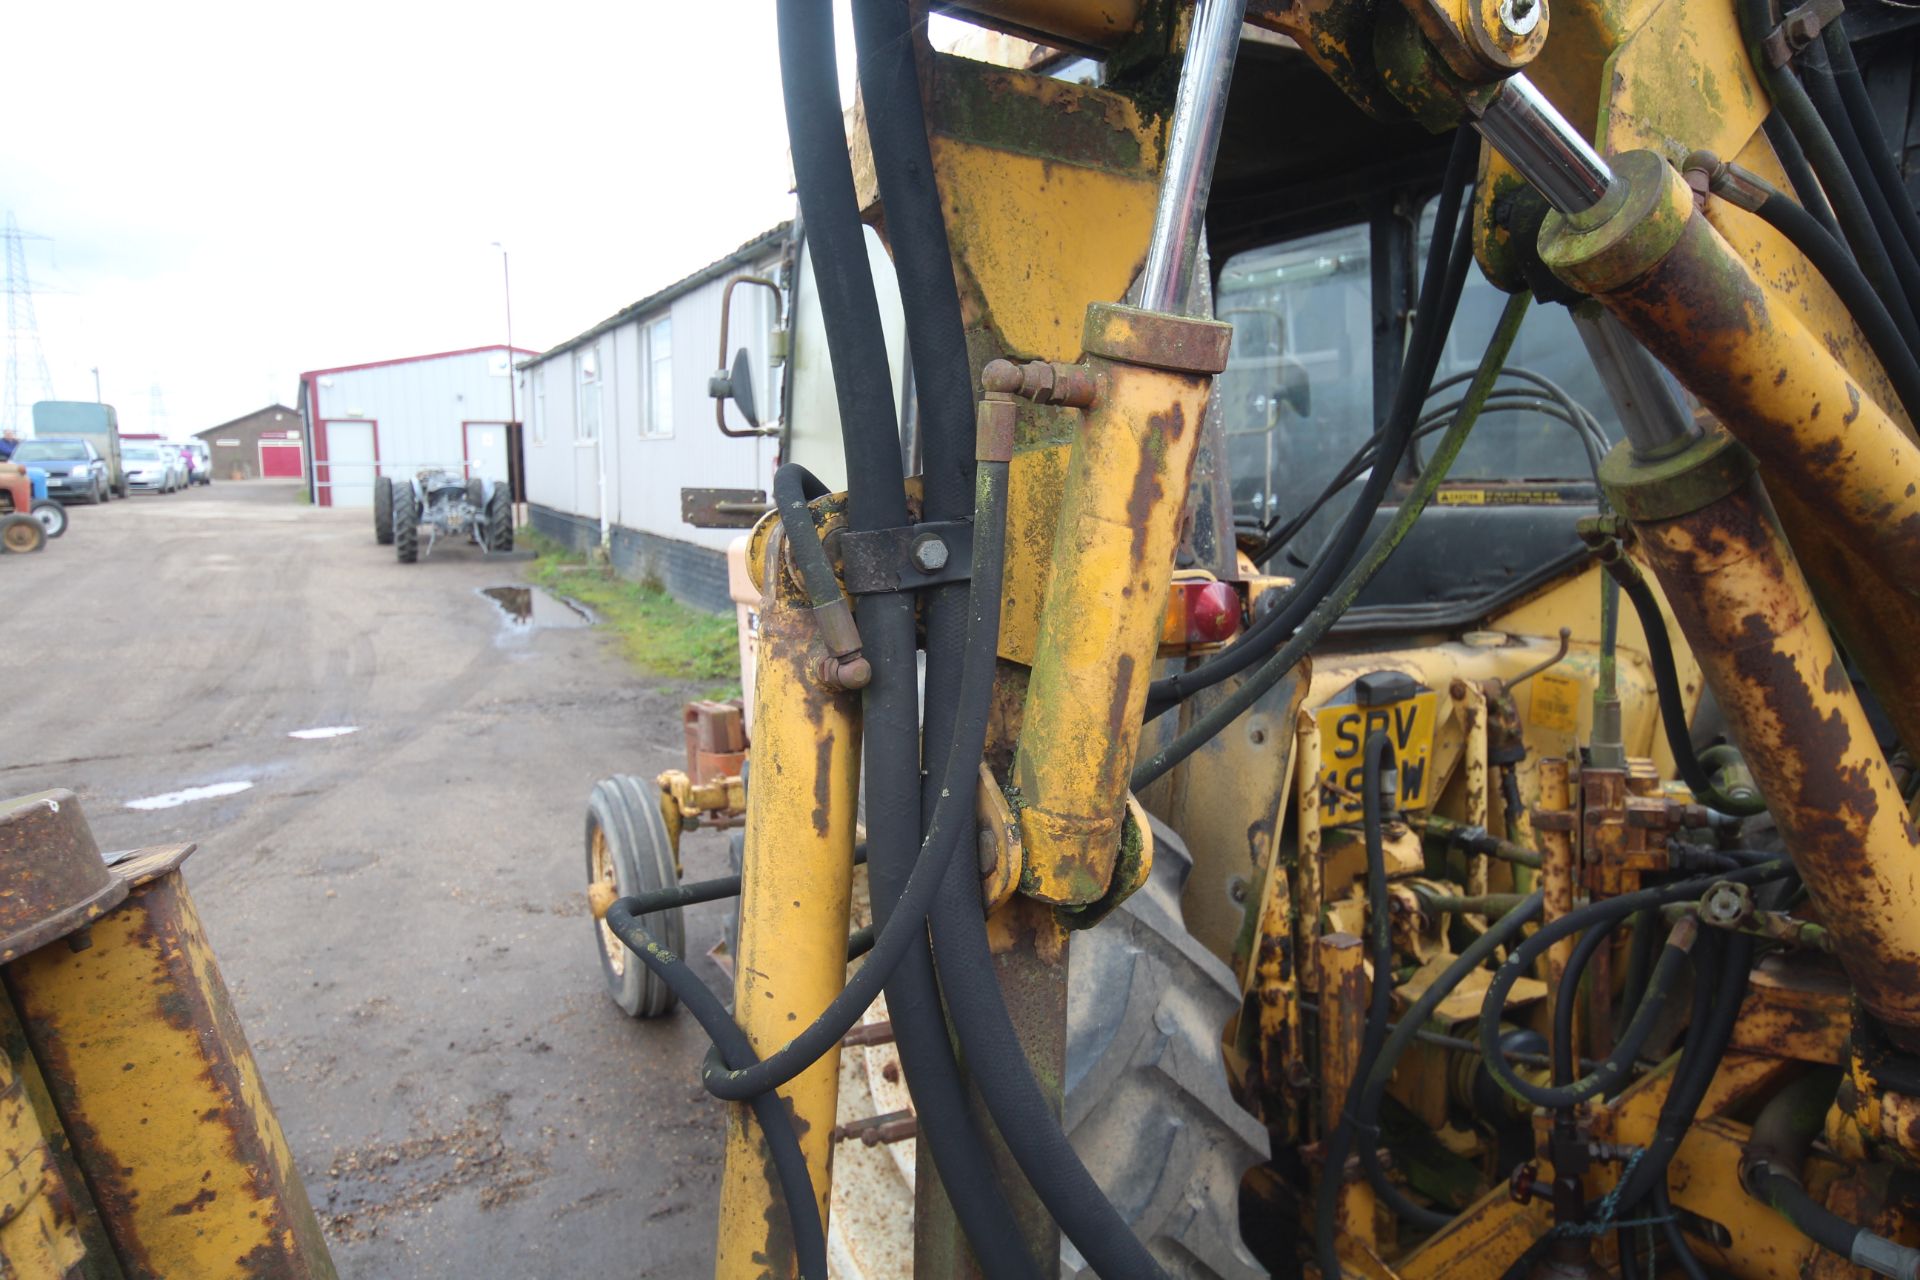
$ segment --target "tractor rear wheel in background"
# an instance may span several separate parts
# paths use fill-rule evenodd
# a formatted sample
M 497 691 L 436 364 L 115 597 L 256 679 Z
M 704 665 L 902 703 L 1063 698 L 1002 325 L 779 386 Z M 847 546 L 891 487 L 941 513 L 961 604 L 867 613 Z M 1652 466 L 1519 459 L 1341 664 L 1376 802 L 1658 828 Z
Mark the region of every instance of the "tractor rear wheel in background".
M 0 548 L 9 553 L 23 554 L 42 551 L 48 542 L 48 535 L 40 520 L 28 513 L 14 513 L 0 518 Z
M 1073 1147 L 1127 1223 L 1174 1280 L 1257 1280 L 1268 1275 L 1241 1241 L 1239 1199 L 1242 1176 L 1269 1155 L 1268 1131 L 1232 1097 L 1221 1041 L 1222 1030 L 1240 1006 L 1239 988 L 1231 969 L 1186 930 L 1180 902 L 1192 858 L 1179 836 L 1156 819 L 1150 880 L 1095 927 L 1073 934 L 1069 953 L 1063 1122 Z M 853 1263 L 840 1274 L 865 1280 L 894 1276 L 892 1260 L 912 1248 L 913 1175 L 895 1146 L 877 1160 L 861 1144 L 845 1143 L 835 1153 L 834 1197 L 861 1195 L 865 1202 L 857 1215 L 836 1198 L 833 1229 Z M 844 1049 L 840 1122 L 911 1107 L 891 1042 Z M 1059 1273 L 1063 1280 L 1085 1280 L 1092 1273 L 1071 1243 L 1062 1242 Z
M 591 793 L 585 823 L 585 854 L 589 885 L 604 885 L 623 898 L 678 886 L 678 876 L 656 788 L 628 775 L 616 775 L 598 782 Z M 646 1019 L 667 1014 L 678 1002 L 672 991 L 626 948 L 602 920 L 591 919 L 609 996 L 629 1016 Z M 685 953 L 684 921 L 680 907 L 640 916 L 640 923 L 659 944 L 678 955 Z
M 466 495 L 469 504 L 477 510 L 484 510 L 485 498 L 485 488 L 484 481 L 476 477 L 470 477 L 466 482 Z
M 391 545 L 394 541 L 394 485 L 392 479 L 386 476 L 376 476 L 373 485 L 373 517 L 377 545 Z
M 40 522 L 49 538 L 56 538 L 63 535 L 68 526 L 68 516 L 63 505 L 57 501 L 50 499 L 39 499 L 32 501 L 31 514 Z
M 506 484 L 496 484 L 485 505 L 487 540 L 486 550 L 490 552 L 509 552 L 513 550 L 514 540 L 513 512 L 510 493 Z
M 419 550 L 419 503 L 411 483 L 403 482 L 392 488 L 392 533 L 398 561 L 404 564 L 417 563 Z

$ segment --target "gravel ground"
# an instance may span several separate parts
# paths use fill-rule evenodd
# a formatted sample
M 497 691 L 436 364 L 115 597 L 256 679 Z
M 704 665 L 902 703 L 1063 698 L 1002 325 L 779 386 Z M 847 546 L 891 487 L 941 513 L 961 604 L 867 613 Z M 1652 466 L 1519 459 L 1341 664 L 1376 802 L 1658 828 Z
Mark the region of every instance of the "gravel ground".
M 187 875 L 343 1277 L 699 1276 L 710 1265 L 722 1118 L 693 1080 L 704 1041 L 684 1013 L 655 1023 L 632 1023 L 605 999 L 584 909 L 582 827 L 586 795 L 596 778 L 619 770 L 646 777 L 681 760 L 678 706 L 694 691 L 636 676 L 597 629 L 515 630 L 481 590 L 521 582 L 522 566 L 444 544 L 425 565 L 403 567 L 372 540 L 367 513 L 310 509 L 291 485 L 254 481 L 73 509 L 70 531 L 41 554 L 0 558 L 10 680 L 0 711 L 0 795 L 73 788 L 103 848 L 196 840 Z M 726 857 L 719 833 L 692 833 L 685 849 L 689 876 L 719 874 Z M 717 939 L 725 903 L 690 910 L 687 949 L 697 957 Z M 203 786 L 227 792 L 166 807 L 130 808 L 132 803 Z M 297 731 L 343 727 L 352 733 L 299 738 Z

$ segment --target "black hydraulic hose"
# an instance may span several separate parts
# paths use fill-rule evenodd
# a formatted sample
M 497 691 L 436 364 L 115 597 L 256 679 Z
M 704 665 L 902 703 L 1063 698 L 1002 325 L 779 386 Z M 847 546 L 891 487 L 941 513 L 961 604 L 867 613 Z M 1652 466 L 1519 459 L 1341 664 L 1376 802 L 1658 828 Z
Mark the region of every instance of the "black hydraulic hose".
M 1920 358 L 1915 357 L 1914 342 L 1903 332 L 1862 271 L 1846 251 L 1804 208 L 1757 177 L 1751 179 L 1766 192 L 1755 214 L 1782 234 L 1819 272 L 1854 319 L 1912 422 L 1920 420 Z
M 858 48 L 858 68 L 869 136 L 903 306 L 922 427 L 925 493 L 929 520 L 964 518 L 970 512 L 974 465 L 973 434 L 975 393 L 946 225 L 933 167 L 914 51 L 914 34 L 907 0 L 857 0 L 852 13 Z
M 849 524 L 859 528 L 900 527 L 907 521 L 890 387 L 839 112 L 832 30 L 804 0 L 780 0 L 778 11 L 783 88 L 801 203 L 819 260 L 834 263 L 836 269 L 817 272 L 851 473 L 875 478 L 849 489 Z M 984 748 L 998 620 L 999 564 L 975 573 L 970 586 L 976 617 L 992 623 L 978 643 L 987 649 L 987 662 L 970 666 L 961 681 L 969 706 L 979 708 L 955 757 L 972 757 L 966 766 L 950 765 L 946 776 L 967 799 L 938 804 L 888 925 L 880 930 L 868 960 L 812 1023 L 768 1058 L 743 1068 L 730 1068 L 710 1053 L 701 1075 L 707 1091 L 728 1101 L 747 1101 L 791 1079 L 835 1047 L 871 1003 L 908 951 L 924 937 L 923 923 L 959 841 L 961 808 L 971 814 L 971 775 Z M 869 354 L 879 350 L 877 390 Z M 897 592 L 866 599 L 887 601 Z M 912 601 L 901 599 L 909 619 Z
M 1469 944 L 1401 1017 L 1366 1076 L 1366 1086 L 1355 1113 L 1355 1130 L 1361 1139 L 1358 1152 L 1362 1167 L 1379 1197 L 1400 1217 L 1423 1231 L 1435 1231 L 1451 1223 L 1454 1216 L 1413 1203 L 1389 1177 L 1378 1156 L 1376 1135 L 1381 1106 L 1398 1063 L 1440 1004 L 1467 978 L 1539 916 L 1544 902 L 1543 893 L 1534 892 L 1519 907 L 1499 919 L 1486 932 Z
M 1398 467 L 1439 361 L 1459 295 L 1452 281 L 1457 270 L 1462 286 L 1466 275 L 1454 230 L 1471 227 L 1472 218 L 1458 219 L 1461 205 L 1479 153 L 1479 139 L 1472 129 L 1461 129 L 1456 135 L 1438 200 L 1435 229 L 1422 279 L 1413 332 L 1394 398 L 1383 424 L 1377 463 L 1336 535 L 1304 578 L 1288 591 L 1276 610 L 1253 625 L 1240 641 L 1190 671 L 1152 682 L 1145 715 L 1150 721 L 1193 694 L 1250 667 L 1286 639 L 1339 580 L 1358 547 Z
M 1646 994 L 1654 962 L 1657 937 L 1656 930 L 1661 918 L 1657 912 L 1649 910 L 1637 914 L 1632 918 L 1628 965 L 1623 985 L 1622 1016 L 1631 1018 L 1632 1012 L 1638 1009 Z M 1728 859 L 1725 864 L 1728 869 L 1739 864 Z
M 1483 1004 L 1478 1026 L 1481 1048 L 1487 1069 L 1497 1083 L 1510 1094 L 1539 1107 L 1566 1108 L 1596 1096 L 1618 1080 L 1631 1065 L 1631 1057 L 1622 1060 L 1619 1048 L 1596 1071 L 1565 1087 L 1542 1087 L 1517 1075 L 1499 1052 L 1500 1025 L 1504 1015 L 1507 995 L 1518 978 L 1529 972 L 1540 956 L 1556 942 L 1589 928 L 1604 934 L 1604 927 L 1645 909 L 1697 898 L 1715 884 L 1725 882 L 1748 884 L 1780 878 L 1790 872 L 1787 863 L 1770 862 L 1724 874 L 1696 877 L 1667 885 L 1648 888 L 1581 907 L 1546 924 L 1513 951 L 1492 980 Z M 1650 1010 L 1653 1001 L 1645 1001 L 1641 1011 Z M 1671 956 L 1661 959 L 1664 968 Z
M 1772 146 L 1792 189 L 1790 193 L 1819 225 L 1839 242 L 1842 233 L 1797 140 L 1779 113 L 1770 110 L 1763 123 L 1763 130 Z
M 955 858 L 932 914 L 934 949 L 941 988 L 969 1068 L 1001 1138 L 1051 1216 L 1097 1274 L 1117 1280 L 1139 1277 L 1163 1278 L 1164 1273 L 1096 1183 L 1066 1137 L 1048 1099 L 1036 1081 L 1006 1007 L 987 939 L 977 868 L 968 860 Z M 999 519 L 980 521 L 975 533 L 976 587 L 982 582 L 982 569 L 998 566 L 1004 553 L 1004 497 L 1008 464 L 996 462 L 979 466 L 980 489 L 1000 495 Z M 980 742 L 957 742 L 949 759 L 947 790 L 971 813 L 975 799 Z M 994 630 L 969 635 L 968 664 L 983 663 L 990 672 L 995 662 Z M 999 576 L 994 571 L 992 602 L 975 606 L 997 626 Z M 963 711 L 979 713 L 984 726 L 985 709 L 968 703 Z
M 1670 1199 L 1670 1194 L 1666 1179 L 1662 1178 L 1653 1184 L 1651 1199 L 1655 1217 L 1660 1219 L 1663 1232 L 1667 1239 L 1670 1252 L 1679 1263 L 1688 1280 L 1709 1280 L 1709 1275 L 1694 1253 L 1679 1223 Z
M 621 899 L 610 905 L 604 920 L 621 942 L 673 991 L 711 1039 L 722 1061 L 733 1069 L 745 1069 L 756 1060 L 749 1039 L 726 1008 L 682 958 L 653 939 L 641 925 L 631 899 Z M 816 1196 L 787 1101 L 769 1090 L 752 1099 L 750 1105 L 765 1137 L 786 1206 L 801 1280 L 827 1280 L 826 1240 Z
M 1656 1123 L 1655 1135 L 1618 1189 L 1617 1208 L 1624 1217 L 1635 1211 L 1658 1183 L 1665 1181 L 1675 1152 L 1695 1119 L 1728 1046 L 1749 983 L 1754 938 L 1740 933 L 1723 937 L 1711 929 L 1695 952 L 1704 959 L 1696 971 L 1696 993 L 1687 1041 Z
M 690 882 L 630 896 L 627 900 L 634 915 L 644 917 L 663 911 L 737 896 L 741 893 L 742 876 L 735 874 L 702 881 Z M 853 866 L 867 863 L 867 843 L 863 842 L 854 849 Z
M 1839 1070 L 1821 1067 L 1789 1084 L 1765 1104 L 1755 1121 L 1740 1167 L 1741 1182 L 1749 1194 L 1767 1204 L 1818 1246 L 1893 1280 L 1914 1280 L 1920 1273 L 1920 1252 L 1835 1215 L 1805 1190 L 1800 1173 L 1814 1138 L 1818 1135 L 1841 1082 Z
M 809 508 L 809 502 L 828 493 L 826 485 L 800 464 L 789 462 L 776 469 L 772 483 L 772 495 L 787 542 L 811 604 L 816 608 L 834 603 L 844 598 L 830 558 L 825 549 Z
M 1648 660 L 1654 676 L 1663 729 L 1680 776 L 1701 803 L 1719 811 L 1738 816 L 1754 816 L 1765 811 L 1764 800 L 1756 795 L 1723 793 L 1695 752 L 1690 736 L 1686 710 L 1666 624 L 1651 589 L 1634 564 L 1622 553 L 1602 555 L 1602 563 L 1632 604 L 1644 633 Z
M 943 779 L 943 791 L 891 918 L 880 931 L 869 959 L 812 1023 L 767 1059 L 746 1069 L 723 1069 L 710 1058 L 702 1073 L 707 1091 L 729 1101 L 745 1101 L 792 1078 L 836 1045 L 865 1011 L 908 950 L 924 936 L 923 923 L 949 866 L 974 871 L 975 859 L 954 857 L 963 818 L 972 814 L 979 762 L 984 752 L 995 663 L 1003 564 L 1006 464 L 981 465 L 975 539 L 975 568 L 970 584 L 971 616 L 966 644 L 967 663 L 961 677 L 962 712 Z
M 921 426 L 924 520 L 963 519 L 971 514 L 975 472 L 972 444 L 973 387 L 945 223 L 933 177 L 908 8 L 904 0 L 859 0 L 853 12 L 862 93 L 907 325 L 909 351 Z M 938 986 L 930 945 L 923 932 L 906 954 L 887 989 L 888 1009 L 922 1134 L 956 1218 L 984 1275 L 1039 1277 L 999 1183 L 987 1147 L 969 1107 Z M 902 743 L 899 764 L 919 774 L 908 778 L 895 769 L 885 785 L 912 791 L 922 824 L 936 808 L 960 711 L 968 616 L 968 588 L 957 581 L 926 592 L 927 649 L 921 741 Z M 877 920 L 891 913 L 908 873 L 902 859 L 888 858 L 869 871 Z M 962 816 L 955 847 L 973 847 L 971 811 Z M 869 823 L 879 780 L 869 773 Z M 899 847 L 902 854 L 913 848 L 923 829 Z M 909 700 L 914 697 L 911 665 L 907 666 Z
M 1503 806 L 1503 822 L 1509 842 L 1518 840 L 1521 820 L 1526 814 L 1525 804 L 1521 793 L 1517 769 L 1511 766 L 1502 767 L 1501 790 Z
M 1819 1134 L 1842 1078 L 1840 1070 L 1818 1067 L 1781 1089 L 1763 1107 L 1756 1117 L 1740 1168 L 1742 1186 L 1752 1195 L 1785 1217 L 1796 1229 L 1822 1247 L 1842 1257 L 1851 1258 L 1854 1238 L 1860 1229 L 1831 1213 L 1808 1195 L 1801 1181 L 1801 1170 L 1815 1137 Z
M 1610 940 L 1613 927 L 1622 917 L 1617 917 L 1588 931 L 1562 977 L 1553 1012 L 1553 1086 L 1543 1087 L 1528 1083 L 1530 1102 L 1550 1108 L 1568 1107 L 1617 1090 L 1625 1081 L 1656 1023 L 1696 940 L 1698 927 L 1692 920 L 1682 920 L 1674 926 L 1655 966 L 1647 990 L 1613 1049 L 1595 1069 L 1574 1080 L 1574 1040 L 1573 1017 L 1581 976 L 1593 953 Z
M 864 531 L 903 527 L 908 516 L 899 458 L 899 438 L 892 379 L 853 181 L 840 102 L 833 25 L 810 0 L 778 0 L 778 42 L 783 98 L 800 212 L 806 226 L 816 270 L 815 285 L 821 305 L 849 473 L 848 527 Z
M 1359 1132 L 1363 1147 L 1373 1147 L 1372 1133 L 1360 1130 L 1359 1118 L 1369 1079 L 1387 1041 L 1393 1001 L 1393 955 L 1389 890 L 1384 854 L 1382 781 L 1392 750 L 1386 733 L 1375 731 L 1363 742 L 1363 827 L 1367 864 L 1368 910 L 1368 944 L 1372 965 L 1368 1012 L 1358 1057 L 1335 1126 L 1323 1143 L 1322 1177 L 1315 1205 L 1315 1254 L 1322 1276 L 1338 1277 L 1342 1274 L 1335 1245 L 1337 1214 L 1349 1154 Z
M 1829 131 L 1863 199 L 1884 253 L 1884 259 L 1891 267 L 1910 312 L 1920 311 L 1920 258 L 1871 170 L 1867 149 L 1848 114 L 1822 48 L 1809 48 L 1801 60 L 1803 86 Z
M 1770 0 L 1738 0 L 1737 10 L 1740 27 L 1754 67 L 1761 75 L 1776 110 L 1802 149 L 1830 203 L 1854 259 L 1863 264 L 1884 262 L 1888 258 L 1860 191 L 1834 139 L 1799 80 L 1788 69 L 1773 66 L 1763 46 L 1772 25 Z M 1903 333 L 1915 329 L 1914 312 L 1907 296 L 1890 281 L 1875 280 L 1875 287 L 1890 313 L 1900 322 Z
M 1916 214 L 1904 182 L 1898 170 L 1854 56 L 1844 17 L 1835 17 L 1821 32 L 1829 68 L 1846 114 L 1864 152 L 1871 177 L 1880 190 L 1904 239 L 1915 253 L 1920 253 L 1920 214 Z

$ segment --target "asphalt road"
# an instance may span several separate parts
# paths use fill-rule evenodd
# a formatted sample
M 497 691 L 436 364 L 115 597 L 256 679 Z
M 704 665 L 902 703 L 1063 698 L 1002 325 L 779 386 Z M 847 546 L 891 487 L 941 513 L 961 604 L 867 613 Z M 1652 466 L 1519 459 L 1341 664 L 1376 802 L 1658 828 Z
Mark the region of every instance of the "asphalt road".
M 696 1277 L 710 1265 L 722 1116 L 693 1080 L 704 1040 L 684 1012 L 653 1024 L 628 1021 L 604 996 L 584 906 L 582 822 L 589 787 L 608 772 L 649 776 L 681 759 L 678 707 L 691 691 L 638 677 L 597 629 L 512 632 L 481 589 L 520 582 L 521 566 L 445 545 L 424 565 L 403 567 L 373 541 L 369 515 L 302 506 L 294 486 L 259 481 L 73 509 L 70 531 L 40 555 L 0 557 L 7 690 L 0 704 L 0 795 L 73 788 L 103 849 L 196 840 L 186 874 L 343 1277 Z M 690 876 L 719 874 L 725 851 L 716 833 L 694 833 L 685 848 Z M 687 949 L 698 957 L 717 937 L 722 904 L 691 910 Z M 229 792 L 166 807 L 128 807 L 195 787 Z M 345 727 L 352 733 L 296 739 L 296 731 Z

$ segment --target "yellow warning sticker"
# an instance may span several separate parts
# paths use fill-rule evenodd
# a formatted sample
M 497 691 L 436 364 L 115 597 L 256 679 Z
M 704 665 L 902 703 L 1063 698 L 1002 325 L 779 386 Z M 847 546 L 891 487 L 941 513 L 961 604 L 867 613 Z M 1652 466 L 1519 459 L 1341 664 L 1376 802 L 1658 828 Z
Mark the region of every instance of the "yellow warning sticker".
M 1586 685 L 1578 678 L 1569 674 L 1548 670 L 1532 678 L 1531 722 L 1539 728 L 1572 735 L 1577 729 L 1580 702 Z

